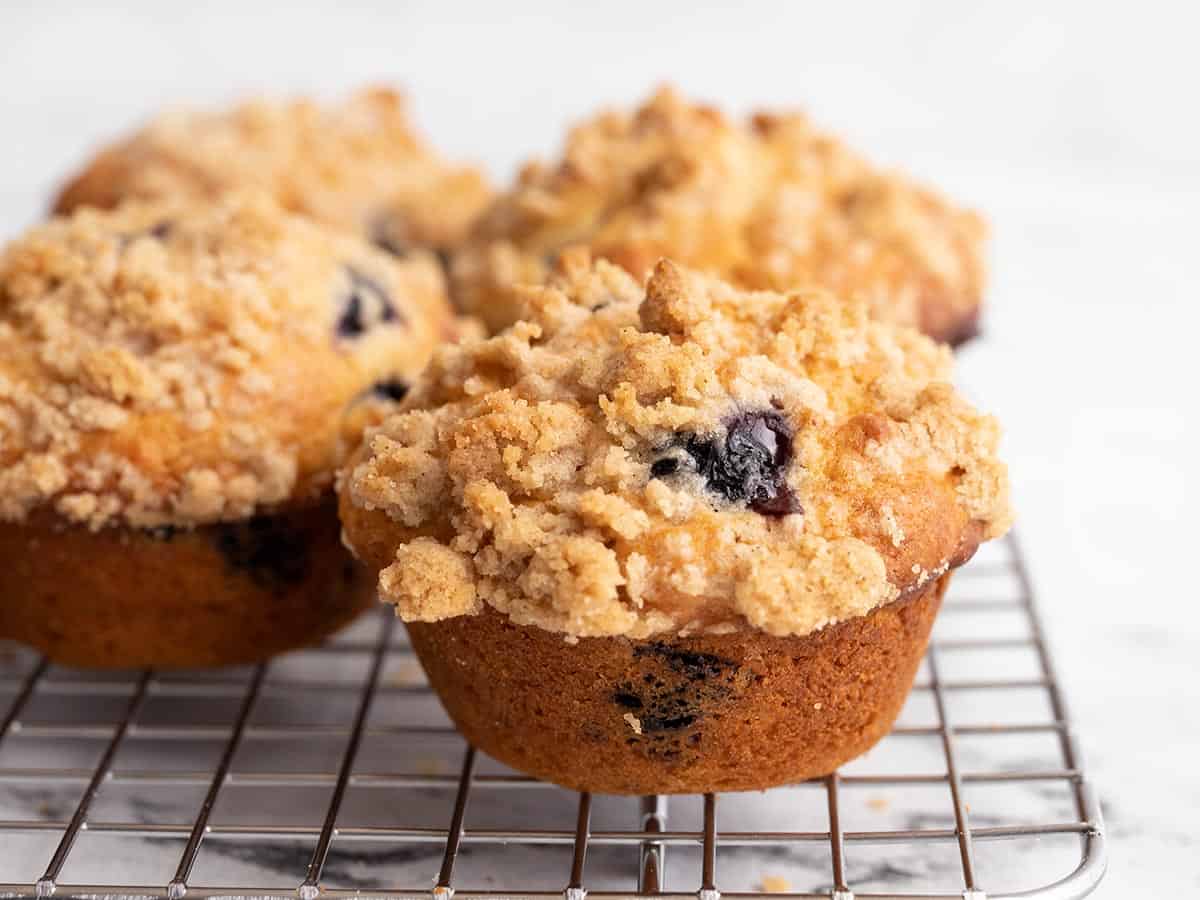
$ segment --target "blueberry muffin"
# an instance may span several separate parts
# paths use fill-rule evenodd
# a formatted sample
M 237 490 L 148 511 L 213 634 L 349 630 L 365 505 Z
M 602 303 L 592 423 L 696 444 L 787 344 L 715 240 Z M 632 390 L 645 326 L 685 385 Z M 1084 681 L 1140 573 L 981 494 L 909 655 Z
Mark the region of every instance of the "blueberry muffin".
M 511 190 L 496 199 L 454 261 L 453 293 L 460 306 L 485 318 L 494 329 L 506 326 L 521 316 L 513 284 L 543 280 L 561 249 L 578 243 L 643 279 L 661 255 L 715 274 L 746 288 L 780 290 L 816 285 L 864 302 L 882 319 L 917 327 L 937 339 L 957 345 L 975 333 L 984 283 L 984 224 L 980 218 L 903 176 L 879 170 L 799 114 L 759 114 L 744 122 L 731 120 L 711 107 L 690 104 L 666 89 L 631 114 L 607 111 L 571 130 L 561 159 L 555 165 L 528 164 Z
M 64 186 L 56 203 L 57 213 L 83 206 L 110 208 L 127 199 L 147 200 L 177 198 L 208 201 L 232 190 L 259 189 L 269 193 L 285 208 L 343 228 L 358 230 L 386 249 L 399 254 L 414 246 L 443 251 L 457 242 L 491 197 L 487 182 L 479 169 L 451 165 L 435 154 L 413 130 L 400 95 L 385 88 L 365 89 L 338 104 L 322 105 L 306 98 L 282 103 L 253 101 L 220 112 L 176 111 L 162 114 L 138 131 L 102 151 Z
M 754 294 L 661 260 L 643 289 L 620 267 L 571 251 L 551 284 L 521 290 L 528 318 L 490 340 L 441 350 L 398 411 L 368 435 L 339 480 L 340 512 L 350 548 L 378 571 L 381 594 L 408 624 L 414 647 L 451 716 L 472 743 L 511 766 L 575 789 L 632 794 L 752 789 L 826 774 L 872 745 L 889 729 L 911 685 L 951 570 L 1009 525 L 1007 472 L 996 456 L 998 428 L 950 387 L 951 351 L 911 329 L 875 320 L 865 304 L 814 291 Z
M 126 204 L 114 211 L 84 209 L 35 228 L 4 249 L 0 261 L 0 637 L 24 641 L 64 664 L 105 667 L 210 665 L 248 661 L 318 640 L 374 600 L 374 586 L 341 546 L 332 486 L 335 469 L 360 438 L 350 421 L 369 422 L 405 391 L 452 324 L 441 268 L 428 252 L 401 261 L 354 236 L 284 212 L 266 196 L 231 196 L 212 205 Z

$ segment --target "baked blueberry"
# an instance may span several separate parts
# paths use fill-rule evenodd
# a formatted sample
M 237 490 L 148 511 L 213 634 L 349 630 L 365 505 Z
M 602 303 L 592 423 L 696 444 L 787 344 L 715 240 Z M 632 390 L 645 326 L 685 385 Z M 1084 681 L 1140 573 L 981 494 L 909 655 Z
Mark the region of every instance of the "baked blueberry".
M 703 478 L 708 489 L 729 502 L 740 503 L 763 515 L 782 516 L 803 511 L 798 500 L 786 481 L 787 469 L 793 457 L 793 433 L 785 418 L 776 411 L 742 413 L 729 420 L 724 437 L 688 435 L 681 442 L 690 468 Z M 665 456 L 652 463 L 650 471 L 652 477 L 666 477 L 678 472 L 683 462 L 676 456 Z
M 361 336 L 376 323 L 405 322 L 390 296 L 379 282 L 352 266 L 346 266 L 345 270 L 350 280 L 350 291 L 337 324 L 337 335 L 343 338 L 353 338 Z
M 309 570 L 309 550 L 308 535 L 290 525 L 286 517 L 271 515 L 259 515 L 242 522 L 224 523 L 214 526 L 214 542 L 229 568 L 247 574 L 256 584 L 269 589 L 281 589 L 304 580 Z
M 398 377 L 392 377 L 376 382 L 372 388 L 372 393 L 383 398 L 398 402 L 406 396 L 410 389 L 410 385 L 404 380 Z
M 678 459 L 671 457 L 665 457 L 655 461 L 650 468 L 650 472 L 652 477 L 660 478 L 669 476 L 677 472 L 680 464 Z

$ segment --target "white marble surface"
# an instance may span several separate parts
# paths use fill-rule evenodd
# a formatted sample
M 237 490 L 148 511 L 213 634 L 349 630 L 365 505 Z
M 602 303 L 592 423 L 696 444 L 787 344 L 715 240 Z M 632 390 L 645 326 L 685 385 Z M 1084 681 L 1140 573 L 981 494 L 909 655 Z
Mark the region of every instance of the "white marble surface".
M 0 231 L 9 235 L 42 213 L 53 184 L 102 138 L 118 132 L 166 101 L 217 102 L 248 91 L 342 90 L 365 79 L 384 78 L 410 86 L 421 121 L 447 151 L 484 160 L 503 178 L 525 154 L 551 151 L 564 123 L 602 101 L 628 102 L 662 79 L 731 106 L 799 103 L 876 155 L 936 181 L 989 214 L 995 226 L 994 283 L 985 339 L 962 354 L 962 383 L 1005 421 L 1022 530 L 1092 770 L 1105 798 L 1112 841 L 1111 872 L 1097 897 L 1193 896 L 1200 892 L 1200 773 L 1200 637 L 1189 514 L 1200 504 L 1192 465 L 1196 455 L 1196 222 L 1200 207 L 1200 134 L 1193 95 L 1200 76 L 1193 44 L 1200 19 L 1181 4 L 957 4 L 777 6 L 746 1 L 733 12 L 698 5 L 613 2 L 600 7 L 562 4 L 350 4 L 214 3 L 177 9 L 161 3 L 4 5 L 0 10 L 0 111 Z

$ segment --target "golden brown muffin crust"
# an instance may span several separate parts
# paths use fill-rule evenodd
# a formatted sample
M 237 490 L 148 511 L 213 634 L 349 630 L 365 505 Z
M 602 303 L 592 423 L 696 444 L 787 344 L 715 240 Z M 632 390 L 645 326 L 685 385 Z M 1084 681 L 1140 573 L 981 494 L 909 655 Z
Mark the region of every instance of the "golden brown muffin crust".
M 843 302 L 821 292 L 747 294 L 720 281 L 661 261 L 644 291 L 620 267 L 571 254 L 557 283 L 520 292 L 526 320 L 491 340 L 441 350 L 398 414 L 371 433 L 341 480 L 343 522 L 350 547 L 381 568 L 380 590 L 407 621 L 437 621 L 493 607 L 515 621 L 574 636 L 717 633 L 751 626 L 776 635 L 805 634 L 898 598 L 968 558 L 978 540 L 1003 534 L 1010 520 L 1006 469 L 996 456 L 998 425 L 965 402 L 949 384 L 951 353 L 917 332 L 873 320 L 862 302 Z
M 456 300 L 498 329 L 520 318 L 510 284 L 543 280 L 557 252 L 580 244 L 643 279 L 661 256 L 722 276 L 747 288 L 781 290 L 814 285 L 866 302 L 882 318 L 915 326 L 942 340 L 968 337 L 977 317 L 984 279 L 983 220 L 905 177 L 878 169 L 798 114 L 759 114 L 745 122 L 733 121 L 711 107 L 691 104 L 667 88 L 632 113 L 606 111 L 570 131 L 562 157 L 555 165 L 528 164 L 514 187 L 493 204 L 454 263 Z
M 347 446 L 343 414 L 356 398 L 381 380 L 413 378 L 452 322 L 439 267 L 428 253 L 400 261 L 355 237 L 285 213 L 263 195 L 232 197 L 211 206 L 132 204 L 111 212 L 84 210 L 34 228 L 0 255 L 0 520 L 20 521 L 37 508 L 50 507 L 63 519 L 96 528 L 117 522 L 144 528 L 169 522 L 186 526 L 245 516 L 257 508 L 315 496 L 328 486 Z
M 890 729 L 910 689 L 950 575 L 945 575 L 906 598 L 804 636 L 773 636 L 757 631 L 633 641 L 620 637 L 581 638 L 573 647 L 538 627 L 516 625 L 490 609 L 479 616 L 408 625 L 413 645 L 432 684 L 457 726 L 473 745 L 506 764 L 574 790 L 626 794 L 681 793 L 760 789 L 826 775 L 873 745 Z
M 397 252 L 413 245 L 445 249 L 460 240 L 490 198 L 490 189 L 480 169 L 446 163 L 414 132 L 401 95 L 389 88 L 365 88 L 339 103 L 324 105 L 308 98 L 279 103 L 256 99 L 219 112 L 180 110 L 164 112 L 137 132 L 104 150 L 63 188 L 54 208 L 62 214 L 83 205 L 110 208 L 127 199 L 153 200 L 174 199 L 209 201 L 231 191 L 254 189 L 266 191 L 285 208 L 340 227 L 367 232 L 372 239 Z

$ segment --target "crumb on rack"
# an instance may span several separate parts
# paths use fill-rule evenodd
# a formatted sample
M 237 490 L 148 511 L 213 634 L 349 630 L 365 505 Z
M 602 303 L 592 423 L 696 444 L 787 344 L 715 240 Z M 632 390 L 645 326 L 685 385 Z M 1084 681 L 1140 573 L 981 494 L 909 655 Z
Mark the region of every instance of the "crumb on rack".
M 781 876 L 770 874 L 765 874 L 761 878 L 757 888 L 758 890 L 769 893 L 783 893 L 788 892 L 793 888 L 789 880 Z

